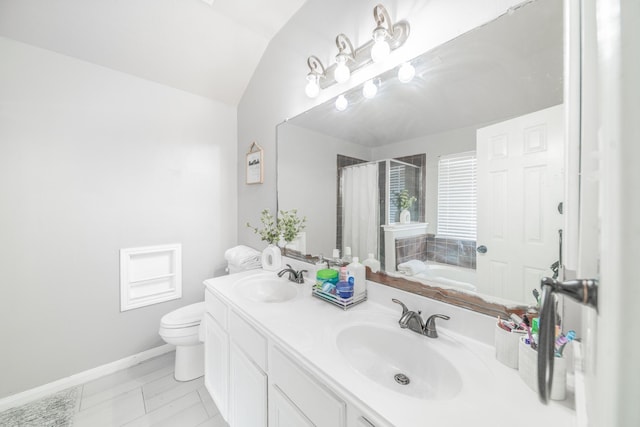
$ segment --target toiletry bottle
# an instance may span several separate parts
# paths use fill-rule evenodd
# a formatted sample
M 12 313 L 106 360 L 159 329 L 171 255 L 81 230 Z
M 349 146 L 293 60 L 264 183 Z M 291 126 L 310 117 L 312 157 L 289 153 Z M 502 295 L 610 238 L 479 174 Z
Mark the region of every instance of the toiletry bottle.
M 353 257 L 353 261 L 346 267 L 347 271 L 348 281 L 353 281 L 354 287 L 354 296 L 358 296 L 365 292 L 366 288 L 366 270 L 364 265 L 360 263 L 358 257 Z
M 352 262 L 351 247 L 345 247 L 343 254 L 343 258 L 342 261 L 346 263 L 350 263 Z
M 347 267 L 343 266 L 344 267 L 340 267 L 339 272 L 339 281 L 347 281 L 348 279 L 348 272 Z
M 380 270 L 381 266 L 380 261 L 376 260 L 373 253 L 369 253 L 367 259 L 362 262 L 362 263 L 365 267 L 369 267 L 373 273 L 375 273 Z

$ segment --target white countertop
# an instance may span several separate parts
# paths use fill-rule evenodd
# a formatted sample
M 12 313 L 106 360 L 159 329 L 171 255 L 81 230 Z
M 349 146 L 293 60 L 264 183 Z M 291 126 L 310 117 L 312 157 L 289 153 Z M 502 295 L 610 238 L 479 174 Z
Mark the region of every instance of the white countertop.
M 553 401 L 547 406 L 540 404 L 537 395 L 520 378 L 517 371 L 503 365 L 495 359 L 492 345 L 494 320 L 487 316 L 424 298 L 372 282 L 368 282 L 369 300 L 346 311 L 311 296 L 311 284 L 303 284 L 297 298 L 281 303 L 266 303 L 249 301 L 235 293 L 233 285 L 240 279 L 265 272 L 259 269 L 205 281 L 206 287 L 224 300 L 232 309 L 245 315 L 264 333 L 275 342 L 298 356 L 306 367 L 329 385 L 352 400 L 359 401 L 392 425 L 399 427 L 413 427 L 427 425 L 450 426 L 575 426 L 575 412 L 567 407 L 570 403 Z M 356 371 L 341 354 L 336 343 L 336 337 L 343 328 L 360 324 L 371 324 L 403 334 L 420 346 L 426 343 L 442 354 L 459 370 L 463 383 L 461 391 L 452 399 L 418 399 L 380 385 Z M 439 339 L 432 339 L 398 327 L 401 308 L 389 300 L 393 297 L 400 299 L 412 310 L 422 309 L 426 316 L 437 312 L 451 316 L 451 320 L 438 322 Z

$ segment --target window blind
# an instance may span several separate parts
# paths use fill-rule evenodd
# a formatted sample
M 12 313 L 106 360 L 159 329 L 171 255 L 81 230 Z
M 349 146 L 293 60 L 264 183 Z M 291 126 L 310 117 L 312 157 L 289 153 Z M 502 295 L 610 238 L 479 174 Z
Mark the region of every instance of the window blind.
M 475 152 L 466 152 L 441 157 L 438 164 L 438 198 L 437 221 L 437 236 L 442 237 L 449 237 L 472 240 L 476 240 L 477 214 L 477 185 L 476 181 L 477 169 Z
M 389 183 L 389 193 L 392 197 L 389 197 L 389 223 L 395 223 L 399 221 L 399 208 L 397 195 L 403 190 L 405 189 L 405 171 L 406 167 L 403 165 L 392 165 L 390 166 Z

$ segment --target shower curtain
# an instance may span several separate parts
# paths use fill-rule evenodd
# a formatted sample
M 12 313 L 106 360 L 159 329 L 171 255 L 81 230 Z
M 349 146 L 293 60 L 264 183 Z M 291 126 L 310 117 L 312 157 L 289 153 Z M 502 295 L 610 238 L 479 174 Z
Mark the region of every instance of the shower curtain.
M 343 252 L 345 247 L 351 247 L 353 257 L 357 256 L 362 260 L 366 259 L 369 253 L 378 254 L 379 214 L 378 163 L 373 163 L 346 167 L 342 171 L 341 183 L 342 189 L 343 223 Z

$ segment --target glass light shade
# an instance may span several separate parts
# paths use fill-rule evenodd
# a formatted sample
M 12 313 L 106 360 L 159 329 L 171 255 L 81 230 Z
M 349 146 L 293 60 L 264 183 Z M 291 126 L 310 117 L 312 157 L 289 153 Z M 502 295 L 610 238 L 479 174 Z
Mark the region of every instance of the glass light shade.
M 377 93 L 378 88 L 372 80 L 368 80 L 364 85 L 363 88 L 363 96 L 368 99 L 370 99 L 374 97 Z
M 398 73 L 398 78 L 402 83 L 406 83 L 411 81 L 414 78 L 415 74 L 415 68 L 409 63 L 405 63 L 399 68 Z
M 377 40 L 372 47 L 371 52 L 371 56 L 372 60 L 376 63 L 381 61 L 385 59 L 390 53 L 390 47 L 388 43 L 384 40 Z
M 337 62 L 337 65 L 334 71 L 334 76 L 335 80 L 339 83 L 343 83 L 349 80 L 350 76 L 350 71 L 348 67 L 346 66 L 345 61 L 341 61 L 343 62 Z
M 315 79 L 309 79 L 309 80 L 305 88 L 305 92 L 308 97 L 313 98 L 317 97 L 319 93 L 320 89 L 318 83 Z
M 348 106 L 348 101 L 344 95 L 340 95 L 336 100 L 335 105 L 337 110 L 342 111 L 346 110 L 346 109 Z

